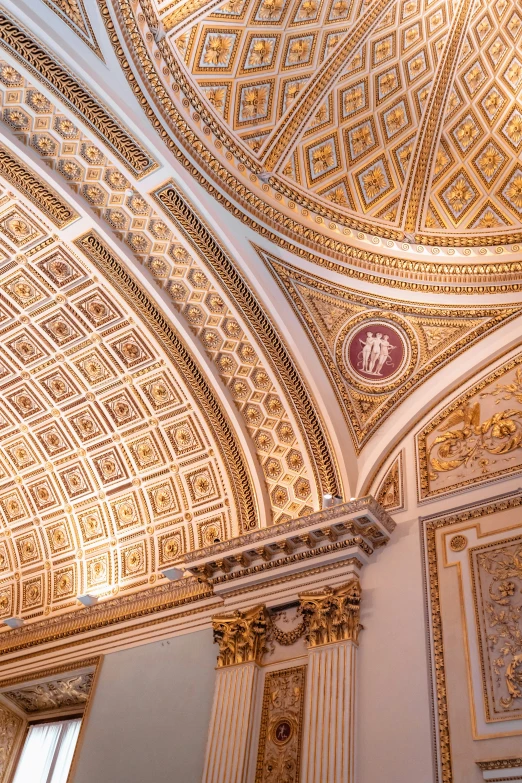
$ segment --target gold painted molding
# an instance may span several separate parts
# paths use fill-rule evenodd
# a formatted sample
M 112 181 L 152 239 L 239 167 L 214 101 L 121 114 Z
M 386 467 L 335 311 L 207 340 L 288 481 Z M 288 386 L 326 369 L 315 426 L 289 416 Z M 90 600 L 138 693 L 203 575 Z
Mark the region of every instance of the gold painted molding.
M 0 10 L 0 47 L 14 56 L 18 62 L 66 104 L 68 108 L 100 138 L 135 177 L 139 179 L 155 170 L 159 165 L 139 142 L 124 128 L 119 120 L 79 81 L 36 39 L 34 35 L 23 27 L 1 7 Z
M 18 189 L 21 194 L 27 198 L 43 212 L 53 223 L 57 228 L 64 228 L 72 223 L 80 217 L 67 201 L 60 196 L 50 185 L 40 178 L 24 164 L 22 160 L 4 145 L 0 144 L 0 174 L 11 184 Z
M 305 381 L 283 340 L 259 301 L 208 226 L 173 182 L 169 181 L 153 192 L 154 199 L 176 224 L 191 244 L 221 281 L 227 294 L 232 297 L 237 308 L 246 318 L 252 330 L 262 342 L 265 352 L 283 387 L 288 405 L 293 409 L 297 423 L 301 429 L 314 472 L 320 497 L 323 493 L 342 494 L 342 484 L 339 470 L 327 431 Z
M 441 783 L 454 783 L 452 767 L 452 757 L 448 711 L 446 678 L 444 662 L 444 647 L 440 601 L 438 571 L 438 561 L 436 543 L 436 533 L 438 529 L 476 520 L 495 513 L 522 506 L 522 496 L 518 490 L 510 494 L 494 498 L 489 502 L 468 507 L 450 514 L 439 514 L 421 519 L 423 559 L 426 564 L 426 575 L 428 595 L 428 609 L 431 621 L 431 639 L 433 660 L 432 669 L 434 701 L 433 705 L 438 729 L 438 740 L 434 737 L 441 768 Z

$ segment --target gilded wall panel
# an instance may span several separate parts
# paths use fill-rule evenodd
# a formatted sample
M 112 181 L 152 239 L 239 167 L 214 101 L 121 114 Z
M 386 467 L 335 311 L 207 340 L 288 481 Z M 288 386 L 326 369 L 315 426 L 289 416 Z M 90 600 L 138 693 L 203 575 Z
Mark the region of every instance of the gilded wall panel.
M 449 404 L 427 424 L 417 436 L 417 456 L 419 468 L 420 494 L 422 500 L 520 471 L 522 467 L 522 394 L 522 355 L 518 355 L 484 377 Z
M 522 612 L 522 537 L 518 536 L 470 549 L 470 556 L 474 595 L 475 611 L 478 629 L 486 714 L 487 720 L 506 720 L 522 718 L 522 641 L 521 634 Z
M 255 783 L 298 783 L 300 776 L 301 743 L 305 685 L 306 666 L 300 666 L 267 673 L 265 677 L 261 717 L 261 723 L 257 761 Z
M 478 761 L 516 756 L 522 734 L 522 692 L 520 686 L 520 555 L 522 544 L 520 517 L 522 499 L 518 491 L 504 496 L 493 497 L 486 503 L 462 507 L 455 513 L 434 515 L 421 520 L 428 591 L 429 631 L 433 705 L 435 714 L 438 779 L 441 783 L 455 783 L 465 779 L 481 781 Z
M 5 783 L 9 778 L 9 774 L 12 767 L 13 758 L 16 752 L 18 741 L 21 737 L 24 726 L 24 722 L 22 718 L 3 705 L 0 705 L 0 783 Z
M 85 8 L 83 0 L 43 0 L 76 34 L 89 47 L 103 60 L 103 57 L 93 32 L 90 20 Z

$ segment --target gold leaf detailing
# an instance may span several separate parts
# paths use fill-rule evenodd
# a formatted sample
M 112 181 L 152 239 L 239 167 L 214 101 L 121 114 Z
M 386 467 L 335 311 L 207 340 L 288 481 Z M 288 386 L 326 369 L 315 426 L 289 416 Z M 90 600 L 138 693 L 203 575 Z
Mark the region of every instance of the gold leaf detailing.
M 88 125 L 95 134 L 106 142 L 113 152 L 136 177 L 140 178 L 156 169 L 158 165 L 121 124 L 101 103 L 60 64 L 56 62 L 35 37 L 19 25 L 3 9 L 0 13 L 0 43 L 3 48 L 23 58 L 25 65 L 33 74 L 42 79 L 53 94 L 58 95 L 81 120 Z
M 55 191 L 46 183 L 30 171 L 20 159 L 4 146 L 0 144 L 0 171 L 3 177 L 35 204 L 59 228 L 63 228 L 79 218 L 78 213 Z
M 266 640 L 269 623 L 269 617 L 265 606 L 261 605 L 245 611 L 236 611 L 228 615 L 216 616 L 212 618 L 214 641 L 219 647 L 219 652 L 217 666 L 220 668 L 237 664 L 251 662 L 261 663 L 262 656 L 266 649 Z
M 299 595 L 300 609 L 307 626 L 307 639 L 310 647 L 315 647 L 336 642 L 349 640 L 357 643 L 359 632 L 361 628 L 359 621 L 361 593 L 359 580 L 355 578 L 344 585 L 332 588 L 326 587 L 316 592 L 304 593 Z

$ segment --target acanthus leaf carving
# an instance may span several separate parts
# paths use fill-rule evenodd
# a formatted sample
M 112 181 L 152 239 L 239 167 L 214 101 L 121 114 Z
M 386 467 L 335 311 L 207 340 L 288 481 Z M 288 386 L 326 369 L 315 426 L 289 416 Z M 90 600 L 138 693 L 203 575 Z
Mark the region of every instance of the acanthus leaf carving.
M 269 618 L 265 605 L 260 605 L 245 611 L 236 610 L 232 614 L 215 616 L 212 621 L 213 625 L 214 641 L 219 647 L 218 668 L 244 663 L 255 662 L 259 664 L 266 647 L 266 641 L 269 622 Z
M 304 593 L 299 596 L 300 602 L 300 610 L 305 620 L 307 627 L 307 641 L 311 647 L 344 641 L 352 641 L 357 643 L 361 626 L 359 621 L 360 613 L 361 588 L 358 579 L 354 578 L 347 583 L 338 587 L 326 587 L 316 592 Z

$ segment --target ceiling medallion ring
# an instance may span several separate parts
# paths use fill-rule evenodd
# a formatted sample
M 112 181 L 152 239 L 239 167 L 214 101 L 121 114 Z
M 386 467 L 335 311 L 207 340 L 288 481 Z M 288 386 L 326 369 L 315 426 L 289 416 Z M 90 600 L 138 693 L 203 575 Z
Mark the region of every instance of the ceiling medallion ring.
M 339 334 L 335 347 L 336 361 L 343 375 L 353 386 L 366 393 L 378 393 L 391 392 L 403 383 L 406 375 L 411 375 L 417 363 L 418 353 L 417 341 L 411 327 L 401 318 L 392 312 L 370 311 L 355 316 L 348 321 Z

